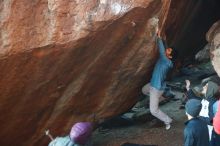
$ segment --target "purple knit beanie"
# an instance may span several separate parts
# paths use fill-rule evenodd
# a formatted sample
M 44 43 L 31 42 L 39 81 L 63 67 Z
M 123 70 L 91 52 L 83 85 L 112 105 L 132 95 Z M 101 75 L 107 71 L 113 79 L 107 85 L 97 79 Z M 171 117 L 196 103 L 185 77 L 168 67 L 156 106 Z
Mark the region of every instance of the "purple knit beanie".
M 75 124 L 74 124 L 72 128 L 70 133 L 70 137 L 72 141 L 78 144 L 82 144 L 83 145 L 87 143 L 91 136 L 93 129 L 93 124 L 90 122 L 79 122 Z

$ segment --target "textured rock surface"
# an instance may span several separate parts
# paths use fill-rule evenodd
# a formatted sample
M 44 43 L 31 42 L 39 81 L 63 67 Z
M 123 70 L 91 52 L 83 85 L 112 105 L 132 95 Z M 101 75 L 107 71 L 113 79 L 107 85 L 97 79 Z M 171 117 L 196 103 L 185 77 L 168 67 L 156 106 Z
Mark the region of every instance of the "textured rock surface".
M 154 26 L 152 26 L 151 18 L 157 16 L 162 4 L 161 0 L 102 0 L 98 1 L 94 0 L 85 1 L 71 0 L 42 0 L 38 1 L 22 0 L 0 0 L 0 66 L 1 70 L 0 75 L 0 130 L 0 145 L 34 146 L 45 145 L 50 141 L 44 134 L 44 130 L 48 128 L 54 136 L 58 135 L 67 134 L 74 121 L 91 120 L 94 114 L 97 119 L 107 118 L 122 113 L 135 104 L 142 85 L 150 78 L 151 70 L 156 58 L 156 52 L 154 40 Z
M 208 43 L 209 41 L 211 53 L 212 63 L 219 77 L 220 77 L 220 21 L 217 21 L 210 29 L 206 36 Z
M 154 17 L 159 17 L 163 35 L 166 34 L 169 44 L 173 44 L 183 52 L 182 56 L 184 59 L 184 52 L 190 52 L 194 47 L 198 48 L 203 38 L 196 38 L 201 35 L 211 26 L 208 26 L 214 22 L 209 22 L 214 11 L 213 7 L 208 7 L 211 1 L 190 2 L 185 0 L 138 0 L 32 0 L 0 0 L 0 66 L 1 70 L 0 75 L 0 139 L 0 145 L 7 146 L 37 146 L 45 145 L 49 142 L 48 138 L 44 136 L 44 130 L 49 128 L 51 132 L 54 136 L 67 134 L 70 128 L 74 122 L 83 120 L 93 121 L 94 114 L 97 120 L 111 117 L 124 112 L 134 105 L 140 92 L 141 86 L 147 82 L 151 76 L 152 69 L 157 57 L 157 49 L 155 49 L 154 34 Z M 195 36 L 191 34 L 197 32 Z

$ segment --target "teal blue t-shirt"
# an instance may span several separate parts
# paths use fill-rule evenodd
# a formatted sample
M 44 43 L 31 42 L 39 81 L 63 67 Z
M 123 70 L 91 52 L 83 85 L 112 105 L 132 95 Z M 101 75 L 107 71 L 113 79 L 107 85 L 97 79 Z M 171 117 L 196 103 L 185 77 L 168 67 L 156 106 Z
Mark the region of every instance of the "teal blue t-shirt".
M 81 146 L 77 144 L 76 144 L 73 142 L 72 141 L 69 136 L 64 136 L 66 137 L 57 137 L 52 141 L 50 142 L 48 146 Z
M 151 86 L 159 90 L 164 90 L 166 86 L 165 81 L 167 74 L 170 68 L 171 69 L 173 66 L 173 64 L 171 60 L 167 58 L 167 56 L 165 54 L 165 48 L 161 38 L 157 38 L 157 44 L 159 48 L 160 57 L 159 58 L 154 68 L 151 80 L 150 82 Z

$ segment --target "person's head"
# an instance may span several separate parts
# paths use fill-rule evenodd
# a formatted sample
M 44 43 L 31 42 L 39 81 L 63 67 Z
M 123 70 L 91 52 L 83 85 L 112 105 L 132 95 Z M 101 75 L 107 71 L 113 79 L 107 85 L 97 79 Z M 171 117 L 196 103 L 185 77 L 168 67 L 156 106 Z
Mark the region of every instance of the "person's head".
M 201 112 L 202 105 L 200 100 L 195 99 L 191 99 L 187 101 L 185 106 L 186 114 L 188 117 L 189 120 L 191 116 L 192 118 L 195 117 L 199 116 L 200 110 Z
M 167 57 L 167 58 L 172 59 L 173 57 L 173 49 L 170 47 L 169 47 L 165 49 L 165 53 Z
M 173 47 L 167 47 L 165 50 L 165 54 L 169 60 L 170 59 L 172 62 L 176 62 L 178 54 L 177 50 Z
M 205 83 L 203 83 L 203 88 L 202 93 L 206 99 L 207 98 L 213 97 L 218 93 L 219 87 L 215 82 L 209 81 Z
M 84 145 L 85 144 L 88 142 L 92 134 L 93 128 L 93 124 L 90 122 L 80 122 L 75 124 L 74 124 L 70 132 L 70 137 L 72 141 L 78 144 Z

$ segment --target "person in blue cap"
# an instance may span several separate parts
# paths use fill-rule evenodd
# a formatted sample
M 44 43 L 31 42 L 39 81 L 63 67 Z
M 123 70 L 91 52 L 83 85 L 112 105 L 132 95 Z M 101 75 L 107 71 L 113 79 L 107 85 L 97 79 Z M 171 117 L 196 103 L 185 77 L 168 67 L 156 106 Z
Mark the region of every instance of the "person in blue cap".
M 208 128 L 206 122 L 199 118 L 199 114 L 201 110 L 202 107 L 201 100 L 195 99 L 191 99 L 187 101 L 185 107 L 186 113 L 188 120 L 185 124 L 184 135 L 184 146 L 210 146 L 209 139 L 209 133 Z

